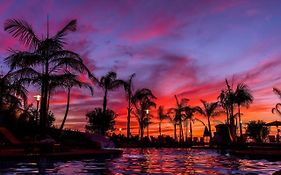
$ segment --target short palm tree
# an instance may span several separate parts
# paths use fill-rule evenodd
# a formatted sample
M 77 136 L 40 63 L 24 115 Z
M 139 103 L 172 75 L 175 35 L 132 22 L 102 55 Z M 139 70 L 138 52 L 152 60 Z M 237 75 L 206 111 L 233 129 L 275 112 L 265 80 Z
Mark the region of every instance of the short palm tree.
M 176 106 L 175 108 L 171 108 L 168 110 L 168 114 L 174 113 L 174 117 L 173 121 L 174 123 L 179 125 L 180 133 L 179 132 L 179 136 L 181 143 L 183 140 L 183 129 L 182 125 L 184 117 L 184 113 L 186 106 L 187 108 L 187 102 L 190 100 L 186 98 L 183 98 L 179 101 L 176 95 L 175 96 L 176 102 Z M 173 128 L 176 130 L 176 127 Z M 173 135 L 176 137 L 176 134 Z M 174 132 L 176 132 L 175 130 Z
M 209 103 L 203 100 L 201 100 L 202 104 L 203 104 L 203 108 L 199 107 L 198 110 L 199 113 L 207 118 L 208 122 L 208 129 L 210 134 L 210 138 L 211 142 L 213 140 L 212 136 L 212 132 L 211 127 L 210 118 L 213 117 L 218 116 L 219 114 L 218 110 L 217 110 L 219 106 L 218 102 L 211 102 Z
M 149 120 L 150 116 L 148 115 L 147 114 L 147 110 L 151 110 L 149 109 L 153 107 L 155 108 L 156 107 L 156 103 L 154 101 L 156 98 L 150 89 L 142 88 L 144 89 L 138 89 L 134 94 L 132 97 L 132 104 L 134 105 L 134 109 L 133 113 L 137 118 L 137 120 L 139 124 L 140 137 L 141 141 L 143 139 L 144 129 L 145 128 L 149 125 Z
M 159 106 L 157 112 L 158 112 L 159 126 L 159 133 L 161 137 L 162 133 L 161 130 L 162 132 L 161 127 L 162 121 L 168 118 L 168 117 L 164 112 L 164 106 Z
M 124 88 L 126 93 L 126 97 L 128 102 L 128 106 L 127 119 L 127 137 L 129 140 L 130 136 L 130 121 L 132 108 L 131 107 L 132 102 L 131 102 L 133 91 L 133 81 L 132 83 L 133 78 L 135 75 L 136 74 L 132 74 L 127 81 L 124 81 Z
M 238 109 L 239 124 L 240 132 L 240 137 L 242 137 L 242 131 L 241 114 L 240 110 L 241 106 L 243 106 L 248 107 L 253 101 L 253 97 L 250 90 L 247 85 L 243 83 L 239 83 L 237 86 L 234 95 L 235 93 L 235 101 L 237 105 Z
M 102 76 L 98 82 L 99 86 L 104 90 L 104 94 L 103 107 L 103 112 L 105 112 L 107 107 L 107 101 L 108 91 L 111 91 L 116 89 L 123 85 L 124 85 L 124 81 L 119 79 L 117 79 L 117 74 L 114 72 L 109 72 L 104 76 Z
M 27 104 L 27 93 L 28 93 L 27 89 L 23 86 L 22 85 L 20 81 L 14 80 L 13 79 L 13 74 L 12 72 L 8 72 L 8 73 L 4 75 L 0 75 L 0 109 L 5 105 L 9 105 L 10 107 L 14 106 L 15 107 L 19 107 L 22 105 L 22 101 L 25 104 Z
M 191 143 L 192 145 L 193 132 L 192 123 L 194 119 L 194 117 L 193 119 L 195 113 L 199 111 L 201 109 L 198 106 L 194 107 L 189 106 L 185 107 L 185 119 L 187 123 L 186 124 L 186 128 L 187 126 L 188 121 L 189 121 L 190 135 L 191 139 Z M 187 139 L 188 132 L 186 132 L 186 137 Z
M 49 37 L 49 33 L 47 33 L 46 37 L 41 38 L 36 35 L 30 24 L 23 20 L 10 19 L 5 22 L 4 27 L 5 31 L 11 33 L 15 38 L 19 38 L 25 45 L 29 47 L 29 51 L 13 51 L 11 55 L 6 58 L 5 61 L 9 65 L 10 69 L 20 77 L 26 82 L 38 85 L 41 89 L 40 119 L 40 125 L 43 133 L 47 126 L 48 108 L 50 96 L 50 86 L 52 79 L 56 78 L 65 74 L 61 70 L 65 68 L 66 65 L 71 69 L 75 70 L 81 73 L 86 72 L 91 78 L 91 74 L 92 75 L 88 69 L 84 64 L 82 59 L 78 54 L 68 50 L 66 50 L 62 47 L 66 44 L 65 37 L 68 33 L 76 31 L 77 22 L 76 20 L 72 20 L 68 23 L 52 37 Z

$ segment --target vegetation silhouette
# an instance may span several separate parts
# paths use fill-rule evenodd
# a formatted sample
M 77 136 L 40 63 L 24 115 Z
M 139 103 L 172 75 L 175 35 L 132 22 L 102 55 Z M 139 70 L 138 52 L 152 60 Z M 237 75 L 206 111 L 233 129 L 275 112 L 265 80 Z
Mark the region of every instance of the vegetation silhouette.
M 127 117 L 127 139 L 129 139 L 131 134 L 130 131 L 130 124 L 131 118 L 132 106 L 131 108 L 132 103 L 133 87 L 133 81 L 132 81 L 135 76 L 135 72 L 134 74 L 130 75 L 129 79 L 123 83 L 124 85 L 124 89 L 126 93 L 126 97 L 128 102 Z
M 60 69 L 64 69 L 66 65 L 69 69 L 74 70 L 80 73 L 87 72 L 90 78 L 92 74 L 84 64 L 82 58 L 76 53 L 69 50 L 65 50 L 63 47 L 66 43 L 65 38 L 68 33 L 76 31 L 77 20 L 72 20 L 69 22 L 53 36 L 49 38 L 49 33 L 41 39 L 36 35 L 30 24 L 23 20 L 9 19 L 4 23 L 4 30 L 12 34 L 13 37 L 17 38 L 30 49 L 27 51 L 17 51 L 13 50 L 11 55 L 6 58 L 5 61 L 9 66 L 15 77 L 21 77 L 21 82 L 29 84 L 31 83 L 40 86 L 41 93 L 40 116 L 40 122 L 41 132 L 45 132 L 47 122 L 48 105 L 49 107 L 51 93 L 50 84 L 63 84 L 63 82 L 57 83 L 60 81 L 64 81 L 64 77 L 70 76 Z
M 238 119 L 239 123 L 238 121 L 240 132 L 240 136 L 242 140 L 242 126 L 241 113 L 241 109 L 240 111 L 241 106 L 249 107 L 249 106 L 253 101 L 253 97 L 250 90 L 247 85 L 243 83 L 239 83 L 236 88 L 235 93 L 235 101 L 237 105 L 238 109 L 238 113 L 239 121 Z
M 202 109 L 201 107 L 198 108 L 198 112 L 202 115 L 206 117 L 208 122 L 208 130 L 210 134 L 210 139 L 212 143 L 213 140 L 211 126 L 211 125 L 210 121 L 211 117 L 215 117 L 220 115 L 220 111 L 218 111 L 219 104 L 217 103 L 219 102 L 209 102 L 202 100 L 201 101 L 203 105 Z
M 269 127 L 265 125 L 265 122 L 260 120 L 256 121 L 250 121 L 247 125 L 247 130 L 246 128 L 247 132 L 248 136 L 249 136 L 254 139 L 257 143 L 261 143 L 265 140 L 269 133 Z
M 135 115 L 139 124 L 139 130 L 140 138 L 142 141 L 144 134 L 144 130 L 150 123 L 150 119 L 151 115 L 147 114 L 147 110 L 150 110 L 151 107 L 156 107 L 156 103 L 154 101 L 156 98 L 150 89 L 142 88 L 144 89 L 139 89 L 133 94 L 132 98 L 132 102 L 134 106 L 133 114 Z
M 106 113 L 107 105 L 107 101 L 108 91 L 111 91 L 116 89 L 123 85 L 124 85 L 124 81 L 120 79 L 117 79 L 117 75 L 116 72 L 108 72 L 106 75 L 101 77 L 99 81 L 98 79 L 98 85 L 104 90 L 103 107 L 103 111 L 104 115 Z M 94 79 L 94 82 L 96 82 L 96 79 Z
M 115 112 L 109 109 L 108 109 L 104 112 L 102 108 L 96 108 L 92 111 L 87 113 L 86 116 L 88 121 L 86 127 L 85 125 L 86 130 L 92 133 L 104 135 L 106 135 L 108 131 L 113 131 L 114 129 L 116 115 Z
M 164 110 L 164 106 L 159 106 L 157 111 L 158 115 L 159 123 L 159 133 L 160 137 L 162 134 L 161 129 L 161 125 L 163 120 L 168 119 L 168 115 L 166 114 L 165 114 Z

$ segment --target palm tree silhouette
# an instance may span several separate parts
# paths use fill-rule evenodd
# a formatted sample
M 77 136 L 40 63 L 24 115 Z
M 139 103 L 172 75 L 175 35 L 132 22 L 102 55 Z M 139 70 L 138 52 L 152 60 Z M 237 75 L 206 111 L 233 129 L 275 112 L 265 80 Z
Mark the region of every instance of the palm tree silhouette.
M 175 128 L 174 134 L 175 140 L 176 138 L 176 124 L 178 124 L 180 129 L 179 134 L 180 142 L 184 141 L 183 140 L 183 130 L 182 123 L 183 121 L 185 108 L 187 107 L 187 102 L 190 100 L 186 98 L 183 98 L 179 101 L 176 95 L 174 96 L 176 100 L 176 106 L 175 108 L 171 108 L 168 110 L 168 114 L 174 114 L 173 122 L 174 124 L 174 130 Z
M 41 88 L 40 120 L 41 131 L 44 133 L 47 124 L 48 108 L 50 100 L 50 87 L 51 81 L 62 75 L 61 69 L 64 69 L 65 65 L 68 65 L 68 67 L 81 73 L 86 71 L 90 77 L 92 77 L 90 72 L 84 64 L 82 59 L 78 54 L 68 50 L 63 49 L 63 46 L 66 44 L 65 37 L 68 33 L 76 31 L 77 20 L 72 20 L 68 23 L 52 37 L 49 37 L 49 33 L 47 33 L 47 36 L 40 39 L 35 33 L 32 28 L 30 24 L 23 20 L 10 19 L 5 22 L 4 27 L 5 30 L 13 35 L 13 37 L 17 38 L 27 46 L 30 48 L 30 51 L 12 51 L 13 53 L 4 60 L 9 64 L 10 69 L 17 73 L 18 77 L 22 77 L 26 83 L 31 83 L 39 85 Z
M 234 95 L 235 93 L 235 101 L 238 107 L 239 126 L 240 130 L 240 137 L 242 137 L 242 127 L 241 118 L 241 114 L 240 110 L 241 106 L 245 106 L 248 107 L 253 101 L 253 97 L 250 91 L 250 90 L 247 85 L 243 83 L 239 83 L 237 86 Z
M 127 123 L 127 137 L 129 140 L 130 136 L 130 121 L 131 115 L 130 115 L 132 110 L 131 105 L 132 102 L 131 101 L 132 96 L 133 92 L 133 83 L 132 81 L 135 76 L 135 72 L 134 74 L 130 75 L 129 79 L 126 81 L 124 81 L 124 88 L 126 93 L 126 97 L 128 102 Z
M 13 74 L 12 72 L 8 72 L 8 73 L 4 75 L 0 75 L 0 110 L 4 105 L 8 105 L 11 107 L 18 107 L 22 106 L 22 102 L 23 102 L 25 106 L 27 103 L 27 94 L 28 92 L 26 88 L 22 85 L 20 81 L 16 80 L 13 80 Z
M 235 93 L 232 87 L 230 87 L 230 86 L 227 79 L 225 80 L 226 84 L 226 89 L 223 89 L 218 97 L 219 103 L 221 107 L 225 110 L 227 117 L 227 124 L 230 124 L 230 129 L 232 138 L 236 139 L 236 126 L 235 121 L 234 108 L 235 102 L 236 104 L 235 97 Z
M 162 121 L 168 118 L 168 117 L 164 112 L 164 106 L 159 106 L 157 111 L 158 115 L 159 123 L 159 131 L 160 137 L 162 135 L 161 131 L 161 127 Z
M 103 111 L 105 114 L 107 107 L 107 101 L 108 91 L 110 91 L 114 90 L 123 85 L 124 85 L 124 81 L 119 79 L 117 79 L 117 75 L 116 72 L 109 72 L 104 76 L 102 76 L 98 82 L 99 86 L 104 90 L 104 94 L 103 107 Z M 95 79 L 94 81 L 96 81 Z
M 185 112 L 186 128 L 187 126 L 186 131 L 187 131 L 188 125 L 187 122 L 188 124 L 188 119 L 189 121 L 190 135 L 191 139 L 191 143 L 192 145 L 193 132 L 192 123 L 194 119 L 193 120 L 194 115 L 194 113 L 198 112 L 201 109 L 197 106 L 193 107 L 189 106 L 186 106 L 184 112 Z M 189 132 L 186 132 L 186 133 L 186 139 L 187 141 L 188 133 Z
M 219 111 L 218 113 L 217 108 L 219 107 L 218 102 L 211 102 L 209 103 L 203 100 L 201 100 L 202 104 L 203 104 L 203 108 L 199 107 L 198 108 L 198 112 L 202 115 L 206 117 L 208 121 L 208 129 L 210 134 L 210 138 L 211 142 L 213 140 L 211 127 L 210 120 L 211 117 L 214 117 L 219 115 Z
M 90 84 L 80 81 L 77 75 L 71 73 L 67 71 L 66 70 L 65 74 L 57 77 L 50 82 L 50 93 L 54 91 L 57 88 L 63 87 L 63 88 L 67 89 L 67 101 L 66 108 L 65 112 L 64 117 L 59 129 L 61 133 L 62 131 L 68 114 L 70 103 L 71 88 L 75 87 L 84 88 L 88 88 L 93 96 L 93 90 Z
M 142 88 L 144 89 L 138 89 L 134 94 L 132 97 L 132 104 L 134 105 L 135 111 L 133 111 L 133 113 L 137 118 L 138 123 L 139 123 L 140 138 L 142 141 L 144 133 L 144 128 L 148 127 L 150 118 L 150 115 L 147 115 L 146 112 L 148 110 L 152 107 L 156 107 L 156 103 L 154 101 L 156 98 L 150 89 Z

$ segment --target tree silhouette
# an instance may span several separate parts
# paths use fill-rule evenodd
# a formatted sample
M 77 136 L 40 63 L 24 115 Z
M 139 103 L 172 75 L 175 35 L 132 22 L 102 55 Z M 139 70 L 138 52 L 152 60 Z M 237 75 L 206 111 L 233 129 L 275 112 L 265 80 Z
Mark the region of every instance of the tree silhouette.
M 116 116 L 117 116 L 115 112 L 109 109 L 108 109 L 104 112 L 102 108 L 96 108 L 92 111 L 87 113 L 86 116 L 86 117 L 88 121 L 87 125 L 85 127 L 87 131 L 99 134 L 104 135 L 109 131 L 113 131 L 114 130 L 115 120 Z
M 187 130 L 188 126 L 188 122 L 189 120 L 190 135 L 191 139 L 191 143 L 192 145 L 193 132 L 192 123 L 195 119 L 193 118 L 195 113 L 200 111 L 200 108 L 197 106 L 193 107 L 189 106 L 186 106 L 184 112 L 185 112 L 186 128 L 186 139 L 187 141 L 188 134 Z
M 107 101 L 108 91 L 110 91 L 114 90 L 123 85 L 124 85 L 124 81 L 119 79 L 117 79 L 117 74 L 114 72 L 109 72 L 104 76 L 102 76 L 98 82 L 99 86 L 104 90 L 104 94 L 103 107 L 103 111 L 105 114 L 107 106 Z
M 128 106 L 127 119 L 127 137 L 129 140 L 130 136 L 130 121 L 132 108 L 131 107 L 132 102 L 131 102 L 133 91 L 133 83 L 132 81 L 135 76 L 135 74 L 132 74 L 127 81 L 124 81 L 124 88 L 126 93 L 126 97 L 128 102 Z
M 247 125 L 247 130 L 246 128 L 248 136 L 252 137 L 256 142 L 261 143 L 263 142 L 268 135 L 269 133 L 269 127 L 264 124 L 266 123 L 260 120 L 256 121 L 250 121 Z
M 199 107 L 198 110 L 199 113 L 207 118 L 208 122 L 208 129 L 210 133 L 210 138 L 211 142 L 213 140 L 211 126 L 210 122 L 210 118 L 213 117 L 218 116 L 220 114 L 217 110 L 218 106 L 219 108 L 218 102 L 211 102 L 209 103 L 203 100 L 201 100 L 202 104 L 203 104 L 203 108 Z
M 22 85 L 20 81 L 16 80 L 13 79 L 13 73 L 9 72 L 8 73 L 4 75 L 0 75 L 0 108 L 1 110 L 4 106 L 5 105 L 9 105 L 9 107 L 18 107 L 22 106 L 22 102 L 25 104 L 27 104 L 27 94 L 28 92 L 26 88 Z
M 4 27 L 5 30 L 13 35 L 13 37 L 17 38 L 27 46 L 29 47 L 29 51 L 12 51 L 12 54 L 5 59 L 5 62 L 9 65 L 10 69 L 14 72 L 14 75 L 21 77 L 24 82 L 39 85 L 41 89 L 40 119 L 40 124 L 43 134 L 47 126 L 48 106 L 50 99 L 50 85 L 58 76 L 63 76 L 64 72 L 60 69 L 64 69 L 66 65 L 71 69 L 75 70 L 81 73 L 86 71 L 91 78 L 91 74 L 92 75 L 88 69 L 84 64 L 82 59 L 78 54 L 68 50 L 66 50 L 62 47 L 66 44 L 65 38 L 68 33 L 76 31 L 77 20 L 72 20 L 68 23 L 52 37 L 49 37 L 49 33 L 47 33 L 47 36 L 40 39 L 35 33 L 32 28 L 30 24 L 23 20 L 10 19 L 5 22 Z
M 174 124 L 174 130 L 175 128 L 174 134 L 175 140 L 176 138 L 176 124 L 178 124 L 180 129 L 179 132 L 180 132 L 179 134 L 180 142 L 184 141 L 183 140 L 183 129 L 182 124 L 184 117 L 184 112 L 187 106 L 187 104 L 189 100 L 190 99 L 184 98 L 183 98 L 179 101 L 176 95 L 174 96 L 176 100 L 176 106 L 175 108 L 171 108 L 168 110 L 168 114 L 173 114 L 174 116 L 174 118 L 172 120 Z
M 134 105 L 135 111 L 133 111 L 133 113 L 137 118 L 138 123 L 139 123 L 140 138 L 142 141 L 144 133 L 144 128 L 148 127 L 150 119 L 150 115 L 147 115 L 147 110 L 150 110 L 151 107 L 156 107 L 156 103 L 154 101 L 156 98 L 150 89 L 142 88 L 144 89 L 138 89 L 132 97 L 132 104 Z
M 56 88 L 60 88 L 62 87 L 66 89 L 67 89 L 67 101 L 66 108 L 65 112 L 64 117 L 60 126 L 60 132 L 62 131 L 68 114 L 70 103 L 71 88 L 75 87 L 84 88 L 88 88 L 93 96 L 93 90 L 90 84 L 80 81 L 77 75 L 71 73 L 67 71 L 66 71 L 64 75 L 60 76 L 57 76 L 56 79 L 53 79 L 50 84 L 50 93 L 54 91 Z
M 239 83 L 236 88 L 235 93 L 235 101 L 238 107 L 239 126 L 240 130 L 240 137 L 242 137 L 242 127 L 241 118 L 241 114 L 240 110 L 241 106 L 245 106 L 248 107 L 253 101 L 253 97 L 249 89 L 246 84 L 240 83 Z
M 164 112 L 164 106 L 159 106 L 157 111 L 158 115 L 159 123 L 159 131 L 160 137 L 162 135 L 161 131 L 161 127 L 162 121 L 168 118 L 168 117 Z

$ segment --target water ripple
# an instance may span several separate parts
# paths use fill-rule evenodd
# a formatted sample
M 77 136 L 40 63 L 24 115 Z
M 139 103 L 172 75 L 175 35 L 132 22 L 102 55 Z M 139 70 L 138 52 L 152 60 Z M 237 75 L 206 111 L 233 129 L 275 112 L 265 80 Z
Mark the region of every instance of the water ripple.
M 207 175 L 212 174 L 271 174 L 276 171 L 281 169 L 281 162 L 279 161 L 273 162 L 265 160 L 256 160 L 242 159 L 232 156 L 219 154 L 215 150 L 193 149 L 175 149 L 171 148 L 155 149 L 144 149 L 137 148 L 133 149 L 124 149 L 124 153 L 121 157 L 113 159 L 106 159 L 102 158 L 67 161 L 51 161 L 44 159 L 36 162 L 32 161 L 20 161 L 22 162 L 10 161 L 0 162 L 0 174 L 54 174 L 58 175 L 63 174 L 92 174 L 96 175 L 107 174 L 123 175 L 136 174 L 141 175 L 145 174 L 158 175 L 191 174 Z

